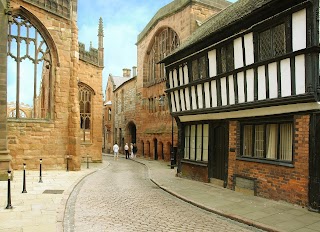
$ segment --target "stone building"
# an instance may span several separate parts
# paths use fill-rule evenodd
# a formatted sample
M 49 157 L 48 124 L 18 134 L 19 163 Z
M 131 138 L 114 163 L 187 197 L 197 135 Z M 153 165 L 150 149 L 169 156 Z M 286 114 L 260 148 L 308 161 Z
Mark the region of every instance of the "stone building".
M 101 162 L 103 101 L 102 96 L 103 44 L 103 29 L 102 18 L 99 22 L 98 41 L 99 46 L 97 50 L 90 45 L 89 51 L 86 51 L 84 45 L 78 42 L 77 15 L 77 0 L 56 1 L 32 0 L 1 0 L 0 5 L 1 35 L 0 94 L 0 167 L 3 174 L 8 168 L 19 169 L 25 162 L 28 169 L 37 168 L 41 157 L 45 169 L 61 169 L 66 167 L 66 158 L 69 157 L 69 168 L 75 170 L 79 170 L 82 157 L 89 155 L 93 162 Z
M 138 36 L 137 43 L 138 64 L 137 67 L 137 77 L 130 81 L 124 83 L 113 92 L 113 102 L 109 102 L 112 106 L 114 112 L 114 121 L 113 142 L 120 142 L 123 146 L 123 142 L 136 142 L 138 150 L 138 155 L 148 158 L 155 159 L 170 160 L 170 153 L 174 151 L 173 147 L 177 147 L 177 127 L 175 121 L 170 114 L 168 104 L 168 99 L 164 91 L 166 90 L 166 78 L 164 65 L 157 63 L 169 54 L 191 35 L 206 19 L 222 10 L 230 4 L 229 2 L 222 0 L 175 0 L 158 10 L 158 11 Z
M 184 43 L 179 48 L 161 61 L 166 65 L 168 92 L 172 115 L 179 119 L 178 163 L 180 176 L 206 182 L 213 182 L 228 188 L 275 200 L 281 200 L 307 207 L 318 212 L 320 208 L 320 154 L 319 79 L 319 22 L 318 17 L 319 1 L 304 2 L 300 1 L 260 0 L 239 0 L 206 22 Z

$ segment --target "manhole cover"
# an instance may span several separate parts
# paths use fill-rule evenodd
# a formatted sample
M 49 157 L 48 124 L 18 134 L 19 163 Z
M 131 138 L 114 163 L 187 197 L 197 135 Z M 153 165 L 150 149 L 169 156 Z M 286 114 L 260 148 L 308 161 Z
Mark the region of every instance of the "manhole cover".
M 62 194 L 64 190 L 46 190 L 42 193 L 45 194 Z

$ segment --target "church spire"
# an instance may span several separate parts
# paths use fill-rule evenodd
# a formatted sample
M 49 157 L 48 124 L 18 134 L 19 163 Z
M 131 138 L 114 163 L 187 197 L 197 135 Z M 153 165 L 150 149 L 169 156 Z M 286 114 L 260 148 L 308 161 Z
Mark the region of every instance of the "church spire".
M 100 17 L 99 21 L 98 38 L 98 43 L 99 59 L 99 64 L 102 68 L 104 65 L 104 56 L 103 39 L 104 35 L 103 28 L 103 21 L 101 17 Z

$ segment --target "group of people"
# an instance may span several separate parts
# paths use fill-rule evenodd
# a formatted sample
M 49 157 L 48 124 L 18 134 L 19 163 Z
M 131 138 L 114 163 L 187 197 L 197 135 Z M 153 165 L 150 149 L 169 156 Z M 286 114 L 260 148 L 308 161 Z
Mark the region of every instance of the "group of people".
M 125 155 L 126 159 L 129 159 L 131 156 L 131 158 L 135 158 L 136 157 L 137 147 L 135 143 L 131 143 L 129 148 L 129 146 L 127 142 L 124 147 Z M 119 151 L 119 147 L 117 143 L 115 143 L 113 147 L 114 156 L 114 160 L 118 160 Z

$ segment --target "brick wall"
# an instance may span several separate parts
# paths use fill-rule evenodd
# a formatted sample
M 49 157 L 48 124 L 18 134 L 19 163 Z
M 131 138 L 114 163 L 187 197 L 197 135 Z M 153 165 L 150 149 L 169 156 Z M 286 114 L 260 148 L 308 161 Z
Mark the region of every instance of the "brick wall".
M 232 179 L 235 174 L 246 177 L 255 178 L 257 179 L 257 195 L 274 200 L 281 200 L 304 206 L 307 205 L 308 199 L 309 152 L 309 115 L 296 115 L 294 118 L 294 140 L 293 163 L 294 167 L 288 167 L 279 165 L 259 163 L 260 162 L 252 162 L 237 160 L 235 155 L 240 153 L 240 142 L 239 123 L 235 121 L 231 121 L 229 124 L 229 147 L 237 147 L 236 152 L 229 152 L 228 188 L 232 188 L 233 184 Z

